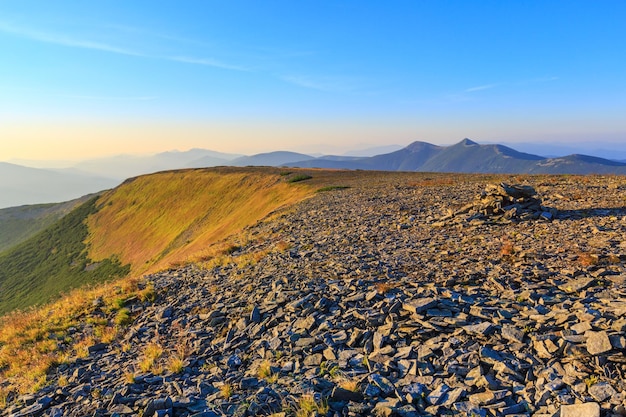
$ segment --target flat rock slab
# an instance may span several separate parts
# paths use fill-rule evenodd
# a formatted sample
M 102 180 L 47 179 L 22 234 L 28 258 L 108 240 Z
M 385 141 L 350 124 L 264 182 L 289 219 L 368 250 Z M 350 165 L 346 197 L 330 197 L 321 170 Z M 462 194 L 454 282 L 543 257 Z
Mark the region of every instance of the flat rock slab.
M 601 354 L 609 351 L 612 349 L 612 345 L 608 336 L 605 331 L 595 332 L 590 331 L 586 333 L 587 337 L 587 342 L 586 344 L 587 350 L 590 354 L 595 355 Z
M 600 417 L 600 407 L 598 403 L 592 402 L 587 403 L 568 405 L 562 405 L 560 412 L 560 417 Z
M 591 285 L 595 278 L 584 277 L 568 281 L 565 283 L 560 285 L 558 288 L 568 293 L 575 293 L 587 288 Z
M 420 313 L 436 306 L 438 301 L 433 298 L 422 298 L 410 300 L 402 304 L 403 309 L 413 313 Z

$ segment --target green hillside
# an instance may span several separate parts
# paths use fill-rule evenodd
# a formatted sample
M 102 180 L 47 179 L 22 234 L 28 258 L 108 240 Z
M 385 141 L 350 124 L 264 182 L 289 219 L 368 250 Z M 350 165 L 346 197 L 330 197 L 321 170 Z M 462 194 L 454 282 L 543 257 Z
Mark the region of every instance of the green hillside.
M 0 209 L 0 253 L 16 245 L 25 241 L 53 224 L 76 207 L 92 197 L 84 197 L 69 202 L 44 204 L 30 205 Z
M 80 286 L 104 281 L 111 278 L 126 275 L 129 271 L 129 265 L 122 266 L 115 258 L 104 259 L 97 263 L 91 263 L 87 256 L 87 248 L 84 242 L 88 235 L 88 228 L 85 222 L 88 216 L 96 211 L 95 206 L 97 198 L 93 198 L 71 212 L 56 223 L 35 236 L 5 252 L 0 255 L 0 314 L 19 308 L 45 303 L 59 294 Z

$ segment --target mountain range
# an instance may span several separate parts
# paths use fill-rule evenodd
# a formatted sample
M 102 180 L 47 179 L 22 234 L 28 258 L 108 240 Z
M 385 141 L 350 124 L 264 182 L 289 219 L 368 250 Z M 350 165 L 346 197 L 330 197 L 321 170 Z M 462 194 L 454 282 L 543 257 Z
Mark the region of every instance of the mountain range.
M 439 146 L 424 142 L 415 142 L 402 149 L 391 153 L 362 158 L 340 159 L 325 157 L 296 161 L 286 164 L 290 166 L 307 167 L 395 171 L 476 173 L 546 174 L 626 174 L 626 163 L 584 155 L 575 154 L 563 157 L 551 158 L 520 152 L 506 146 L 495 144 L 482 145 L 465 138 L 453 146 Z
M 62 202 L 70 200 L 105 189 L 111 188 L 122 182 L 113 178 L 102 177 L 91 173 L 60 171 L 27 167 L 4 162 L 0 162 L 0 208 L 43 203 Z
M 165 152 L 149 156 L 136 156 L 124 155 L 83 161 L 65 169 L 38 169 L 0 162 L 0 208 L 29 204 L 65 201 L 115 186 L 125 179 L 143 174 L 173 169 L 224 166 L 278 166 L 364 170 L 475 173 L 550 174 L 626 174 L 626 163 L 587 155 L 575 154 L 551 158 L 518 151 L 510 147 L 498 144 L 479 144 L 469 139 L 465 139 L 453 145 L 443 146 L 417 141 L 403 148 L 391 152 L 370 156 L 330 155 L 315 157 L 307 154 L 283 151 L 263 153 L 249 156 L 217 152 L 203 149 L 193 149 L 182 152 L 177 151 Z M 393 146 L 379 149 L 394 149 Z

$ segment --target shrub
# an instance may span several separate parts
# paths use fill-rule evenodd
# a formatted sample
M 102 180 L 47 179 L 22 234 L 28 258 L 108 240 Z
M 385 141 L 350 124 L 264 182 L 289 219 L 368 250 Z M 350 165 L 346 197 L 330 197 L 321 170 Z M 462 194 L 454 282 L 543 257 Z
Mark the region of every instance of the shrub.
M 292 183 L 303 181 L 307 180 L 312 178 L 312 176 L 304 174 L 298 174 L 288 179 L 287 182 Z
M 124 326 L 129 324 L 132 323 L 132 318 L 130 314 L 130 310 L 127 308 L 123 308 L 118 311 L 118 312 L 115 318 L 115 323 L 120 326 Z

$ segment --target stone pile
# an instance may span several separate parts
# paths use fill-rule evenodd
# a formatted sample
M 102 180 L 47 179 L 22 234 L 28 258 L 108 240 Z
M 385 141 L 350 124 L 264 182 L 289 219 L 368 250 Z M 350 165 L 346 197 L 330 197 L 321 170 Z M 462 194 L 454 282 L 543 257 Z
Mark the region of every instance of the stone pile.
M 442 226 L 455 217 L 466 215 L 465 221 L 476 223 L 521 221 L 540 219 L 546 221 L 552 221 L 558 213 L 556 209 L 542 206 L 541 200 L 532 186 L 515 184 L 510 185 L 503 182 L 497 185 L 490 184 L 471 202 L 456 210 L 449 210 L 447 215 L 440 219 L 437 225 Z
M 565 201 L 567 220 L 508 224 L 498 229 L 513 245 L 506 257 L 493 248 L 493 227 L 481 224 L 466 228 L 447 228 L 435 233 L 428 225 L 451 200 L 471 196 L 472 183 L 437 187 L 408 186 L 406 177 L 389 175 L 373 185 L 366 183 L 344 190 L 320 194 L 271 222 L 261 223 L 245 231 L 250 238 L 222 266 L 205 269 L 194 265 L 149 276 L 159 295 L 153 304 L 130 300 L 127 305 L 135 320 L 117 341 L 93 346 L 88 357 L 74 359 L 52 371 L 50 384 L 39 392 L 12 400 L 2 416 L 251 416 L 258 415 L 401 416 L 479 416 L 626 417 L 626 257 L 626 212 L 619 190 L 605 189 L 603 181 L 585 186 L 564 180 L 550 184 L 562 196 L 581 195 L 580 200 Z M 159 369 L 139 370 L 148 348 L 157 343 L 163 350 Z M 167 368 L 167 358 L 184 352 L 184 367 L 177 372 Z M 318 406 L 305 408 L 303 397 Z M 582 256 L 593 252 L 593 264 Z

